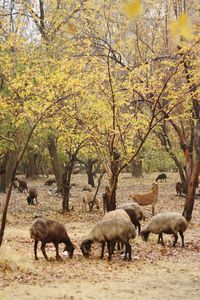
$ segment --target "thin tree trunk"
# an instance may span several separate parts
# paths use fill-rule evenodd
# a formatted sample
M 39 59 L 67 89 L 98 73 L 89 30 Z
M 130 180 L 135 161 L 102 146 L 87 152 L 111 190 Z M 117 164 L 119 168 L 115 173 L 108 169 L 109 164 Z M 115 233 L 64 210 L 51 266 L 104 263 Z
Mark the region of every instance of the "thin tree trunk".
M 31 148 L 29 148 L 28 151 L 28 156 L 27 171 L 27 177 L 32 178 L 32 179 L 36 178 L 37 174 L 36 165 L 37 154 L 35 154 L 33 153 Z
M 6 193 L 6 172 L 5 172 L 6 170 L 8 158 L 8 156 L 9 155 L 5 154 L 2 160 L 1 167 L 2 165 L 2 169 L 5 171 L 1 174 L 0 175 L 0 193 Z
M 185 220 L 189 221 L 192 219 L 192 215 L 194 203 L 195 194 L 196 190 L 196 183 L 198 179 L 198 177 L 200 173 L 200 161 L 199 159 L 196 163 L 192 173 L 191 179 L 188 185 L 188 191 L 187 193 L 185 202 L 184 207 L 183 216 L 187 219 Z
M 62 170 L 60 160 L 58 156 L 56 142 L 55 143 L 55 138 L 52 136 L 51 135 L 48 139 L 48 148 L 51 160 L 51 161 L 53 172 L 55 176 L 57 184 L 57 192 L 61 192 L 62 188 Z
M 15 163 L 17 159 L 17 152 L 15 151 L 10 151 L 9 155 L 8 156 L 8 160 L 6 170 L 6 187 L 8 187 L 11 179 L 12 177 L 13 170 Z

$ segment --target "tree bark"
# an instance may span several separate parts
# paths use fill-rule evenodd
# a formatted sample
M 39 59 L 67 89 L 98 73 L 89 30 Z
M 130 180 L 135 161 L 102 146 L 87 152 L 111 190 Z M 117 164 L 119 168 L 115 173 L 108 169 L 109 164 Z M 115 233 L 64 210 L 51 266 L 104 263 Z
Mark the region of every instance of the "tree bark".
M 192 215 L 194 203 L 195 194 L 196 190 L 196 185 L 198 178 L 198 177 L 200 173 L 200 158 L 196 163 L 194 168 L 192 174 L 190 181 L 188 185 L 188 191 L 186 195 L 186 198 L 184 206 L 183 215 L 186 219 L 188 221 L 190 221 L 192 219 Z
M 73 169 L 75 163 L 75 159 L 72 157 L 70 161 L 66 164 L 64 172 L 62 178 L 62 191 L 63 195 L 62 206 L 63 213 L 66 212 L 70 211 L 69 204 L 69 199 L 71 184 L 71 177 Z
M 48 148 L 51 160 L 51 161 L 53 172 L 55 176 L 57 184 L 57 192 L 61 192 L 62 190 L 62 177 L 63 171 L 61 165 L 60 160 L 58 156 L 56 142 L 55 143 L 55 138 L 52 136 L 51 135 L 48 139 Z
M 142 170 L 142 160 L 133 160 L 131 164 L 131 173 L 133 177 L 138 177 L 136 178 L 140 177 L 143 177 Z
M 36 166 L 37 154 L 33 153 L 32 149 L 29 146 L 27 153 L 28 151 L 28 155 L 27 170 L 27 176 L 28 178 L 32 178 L 33 179 L 37 177 L 37 168 Z
M 111 160 L 111 177 L 109 181 L 110 189 L 110 195 L 108 211 L 111 211 L 116 209 L 116 194 L 118 178 L 118 172 L 119 166 L 118 168 L 119 161 L 117 160 Z
M 17 159 L 17 152 L 15 151 L 10 151 L 9 155 L 8 156 L 8 160 L 6 168 L 6 186 L 7 188 L 9 184 L 12 177 L 13 170 L 15 163 Z
M 1 166 L 4 171 L 5 169 L 5 171 L 1 173 L 3 174 L 0 174 L 0 193 L 6 193 L 6 170 L 8 158 L 8 154 L 6 153 L 2 159 Z

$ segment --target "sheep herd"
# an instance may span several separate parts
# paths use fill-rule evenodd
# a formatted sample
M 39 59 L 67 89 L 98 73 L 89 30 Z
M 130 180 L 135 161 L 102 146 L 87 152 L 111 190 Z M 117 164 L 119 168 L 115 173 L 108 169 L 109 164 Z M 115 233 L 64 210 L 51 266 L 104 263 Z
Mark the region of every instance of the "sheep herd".
M 124 254 L 124 260 L 131 260 L 131 255 L 132 251 L 130 241 L 136 237 L 136 227 L 138 230 L 138 235 L 140 235 L 144 241 L 147 241 L 150 233 L 158 234 L 158 242 L 164 244 L 163 239 L 163 233 L 174 235 L 173 247 L 176 245 L 179 233 L 182 241 L 182 247 L 184 247 L 184 232 L 187 228 L 187 223 L 185 219 L 181 214 L 173 212 L 164 212 L 154 215 L 155 211 L 155 206 L 158 200 L 158 185 L 154 182 L 150 191 L 146 193 L 135 194 L 131 194 L 129 198 L 130 202 L 118 206 L 115 211 L 105 212 L 103 219 L 95 224 L 91 231 L 85 236 L 81 242 L 80 249 L 83 255 L 87 258 L 90 256 L 92 243 L 96 242 L 101 245 L 101 253 L 100 260 L 104 257 L 105 246 L 107 246 L 108 260 L 111 260 L 117 246 L 125 247 Z M 37 259 L 37 250 L 38 242 L 41 241 L 41 250 L 46 260 L 48 259 L 45 249 L 46 243 L 53 243 L 56 250 L 56 259 L 61 260 L 58 250 L 58 245 L 63 242 L 69 258 L 72 258 L 76 247 L 72 242 L 65 228 L 61 223 L 43 218 L 37 218 L 33 223 L 30 229 L 30 233 L 31 237 L 34 241 L 34 251 L 36 261 Z M 94 201 L 98 210 L 101 199 L 94 199 L 94 193 L 91 187 L 87 185 L 82 189 L 82 194 L 80 199 L 82 203 L 82 209 L 85 210 Z M 152 207 L 152 214 L 153 216 L 147 225 L 141 231 L 141 226 L 140 221 L 146 219 L 142 207 L 142 206 L 151 205 Z M 157 178 L 161 180 L 162 178 Z

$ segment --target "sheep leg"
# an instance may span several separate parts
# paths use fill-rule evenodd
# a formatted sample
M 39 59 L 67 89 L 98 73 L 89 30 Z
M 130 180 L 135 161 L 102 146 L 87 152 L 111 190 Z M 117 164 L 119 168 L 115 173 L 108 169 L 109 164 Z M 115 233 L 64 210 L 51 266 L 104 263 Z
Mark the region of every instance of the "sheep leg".
M 161 232 L 158 236 L 158 244 L 161 242 L 162 245 L 164 245 L 163 236 Z
M 34 248 L 35 260 L 38 260 L 37 253 L 37 248 L 38 242 L 36 239 L 34 243 Z
M 46 242 L 42 241 L 41 250 L 43 254 L 43 255 L 48 262 L 49 259 L 45 251 Z
M 138 235 L 140 235 L 141 227 L 141 225 L 139 221 L 138 222 L 137 226 L 138 228 Z
M 184 237 L 183 232 L 179 232 L 179 233 L 181 237 L 182 243 L 182 247 L 184 247 Z
M 103 259 L 104 257 L 105 241 L 104 243 L 104 240 L 101 244 L 101 248 L 102 246 L 101 250 L 101 254 L 100 259 Z
M 62 259 L 60 255 L 59 254 L 58 247 L 58 243 L 54 243 L 54 245 L 56 249 L 56 260 L 61 260 L 62 262 Z
M 112 246 L 112 245 L 110 241 L 107 241 L 108 257 L 108 260 L 111 260 L 112 258 L 112 248 L 111 250 Z
M 132 259 L 131 256 L 131 246 L 129 242 L 127 242 L 126 245 L 125 253 L 124 260 L 127 260 L 127 253 L 129 256 L 128 260 L 130 261 Z
M 175 240 L 174 241 L 173 246 L 174 248 L 176 244 L 178 239 L 178 235 L 175 233 L 174 234 Z
M 152 216 L 154 216 L 155 210 L 155 206 L 156 205 L 152 204 Z

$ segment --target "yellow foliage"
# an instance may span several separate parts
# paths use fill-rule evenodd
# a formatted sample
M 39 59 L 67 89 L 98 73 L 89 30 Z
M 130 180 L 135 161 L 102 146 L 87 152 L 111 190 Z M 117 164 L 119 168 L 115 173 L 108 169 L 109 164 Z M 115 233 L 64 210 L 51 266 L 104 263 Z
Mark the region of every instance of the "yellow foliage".
M 192 25 L 191 21 L 188 15 L 184 13 L 182 14 L 181 14 L 177 20 L 171 23 L 171 31 L 174 37 L 175 36 L 179 36 L 179 35 L 183 37 L 188 40 L 191 40 L 193 38 Z
M 124 8 L 126 13 L 127 13 L 128 17 L 133 18 L 134 18 L 141 12 L 142 8 L 141 0 L 132 0 L 134 1 L 129 1 L 125 6 Z

